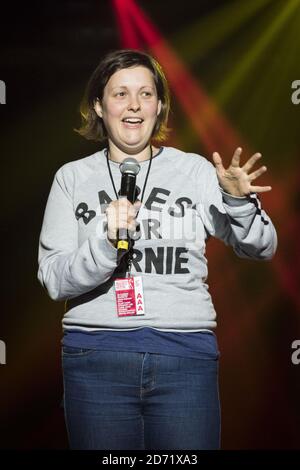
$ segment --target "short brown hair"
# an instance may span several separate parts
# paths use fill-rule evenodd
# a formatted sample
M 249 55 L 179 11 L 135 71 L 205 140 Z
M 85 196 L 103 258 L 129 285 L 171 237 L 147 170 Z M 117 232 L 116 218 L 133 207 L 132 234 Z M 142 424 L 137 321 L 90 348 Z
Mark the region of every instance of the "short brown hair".
M 80 112 L 82 120 L 81 128 L 74 130 L 87 139 L 101 142 L 107 140 L 107 133 L 103 121 L 96 113 L 94 109 L 95 102 L 99 99 L 102 100 L 105 87 L 111 76 L 117 71 L 126 68 L 141 66 L 148 68 L 152 74 L 155 84 L 158 98 L 161 102 L 161 111 L 157 118 L 152 134 L 152 138 L 159 142 L 161 142 L 165 140 L 169 131 L 167 124 L 170 107 L 170 95 L 167 81 L 161 66 L 153 57 L 146 53 L 131 49 L 121 49 L 107 54 L 101 61 L 91 76 L 87 84 L 83 98 L 80 105 Z

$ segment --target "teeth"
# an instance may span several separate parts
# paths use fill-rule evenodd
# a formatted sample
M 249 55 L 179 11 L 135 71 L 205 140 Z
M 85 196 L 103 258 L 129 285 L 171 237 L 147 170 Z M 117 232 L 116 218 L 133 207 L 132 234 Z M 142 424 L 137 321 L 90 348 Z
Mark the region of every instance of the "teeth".
M 134 124 L 138 123 L 142 123 L 144 121 L 141 119 L 134 119 L 126 118 L 122 120 L 125 122 L 126 122 Z

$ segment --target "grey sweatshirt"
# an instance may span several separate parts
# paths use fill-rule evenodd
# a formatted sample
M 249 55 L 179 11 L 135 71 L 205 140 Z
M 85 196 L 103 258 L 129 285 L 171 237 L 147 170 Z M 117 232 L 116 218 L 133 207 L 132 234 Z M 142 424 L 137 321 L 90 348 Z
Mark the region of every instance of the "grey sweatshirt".
M 245 197 L 234 197 L 224 192 L 219 186 L 214 166 L 205 158 L 197 154 L 187 153 L 171 147 L 164 147 L 153 159 L 143 200 L 137 219 L 140 225 L 140 231 L 136 232 L 131 273 L 142 277 L 146 315 L 122 317 L 117 316 L 114 278 L 123 276 L 121 267 L 117 267 L 117 251 L 107 239 L 107 225 L 105 211 L 107 204 L 116 199 L 103 150 L 84 158 L 66 163 L 56 172 L 46 206 L 40 237 L 38 261 L 39 265 L 38 278 L 53 300 L 66 300 L 62 328 L 88 331 L 105 330 L 130 330 L 143 327 L 152 327 L 163 331 L 192 332 L 216 328 L 216 314 L 206 282 L 207 276 L 206 241 L 212 235 L 232 246 L 238 257 L 269 260 L 276 251 L 277 243 L 276 231 L 269 217 L 261 207 L 260 201 L 256 194 Z M 117 192 L 120 186 L 121 176 L 118 163 L 110 162 L 112 174 Z M 149 161 L 142 161 L 137 183 L 142 192 Z

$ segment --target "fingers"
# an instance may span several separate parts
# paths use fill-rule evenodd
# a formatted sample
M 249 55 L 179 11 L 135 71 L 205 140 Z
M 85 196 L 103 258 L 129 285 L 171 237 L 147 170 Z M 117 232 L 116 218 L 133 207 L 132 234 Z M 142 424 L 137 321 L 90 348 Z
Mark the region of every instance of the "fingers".
M 137 228 L 138 223 L 136 220 L 137 214 L 142 204 L 138 199 L 134 204 L 131 204 L 125 196 L 121 196 L 116 200 L 111 202 L 107 207 L 105 211 L 107 217 L 108 231 L 110 238 L 117 237 L 117 231 L 121 229 L 125 229 L 129 231 L 135 232 Z
M 138 211 L 142 205 L 142 202 L 140 200 L 136 200 L 134 204 L 133 203 L 134 207 L 136 207 Z
M 242 168 L 245 172 L 248 172 L 254 165 L 262 156 L 262 154 L 260 153 L 255 153 L 245 164 Z
M 220 170 L 224 170 L 224 169 L 221 157 L 219 153 L 218 152 L 214 152 L 212 155 L 214 163 L 216 167 L 216 169 Z
M 126 206 L 130 207 L 132 206 L 138 209 L 139 209 L 142 204 L 142 202 L 138 199 L 132 204 L 127 198 L 126 196 L 119 196 L 119 199 L 115 201 L 112 202 L 117 203 L 118 203 L 122 206 L 126 207 Z
M 127 214 L 132 217 L 136 217 L 135 216 L 141 207 L 142 205 L 141 201 L 138 200 L 133 204 L 128 200 L 126 196 L 121 196 L 116 200 L 111 202 L 107 207 L 105 211 L 105 213 L 111 212 L 116 209 L 122 212 Z
M 270 186 L 250 186 L 250 191 L 258 193 L 266 192 L 272 190 L 272 187 Z
M 247 174 L 249 171 L 262 156 L 262 154 L 258 152 L 249 158 L 249 160 L 241 167 Z M 238 147 L 235 151 L 232 158 L 231 165 L 233 167 L 238 168 L 240 165 L 240 157 L 242 153 L 242 148 Z M 212 156 L 214 162 L 217 169 L 221 169 L 224 170 L 222 160 L 218 152 L 214 152 Z M 256 174 L 255 178 L 261 174 L 261 173 L 257 174 Z M 266 169 L 262 170 L 259 171 L 266 171 Z M 253 173 L 252 177 L 255 174 Z
M 252 181 L 261 175 L 265 172 L 267 171 L 267 167 L 265 166 L 260 167 L 258 170 L 257 170 L 249 174 L 248 177 L 249 181 Z
M 238 147 L 235 151 L 231 162 L 231 166 L 235 167 L 239 167 L 240 163 L 240 156 L 242 152 L 242 148 L 240 147 Z M 220 170 L 224 170 L 222 160 L 218 152 L 214 152 L 212 156 L 215 164 L 216 168 Z
M 240 147 L 238 147 L 235 151 L 233 155 L 232 162 L 231 160 L 231 165 L 234 167 L 239 167 L 240 163 L 240 156 L 242 152 L 242 148 Z

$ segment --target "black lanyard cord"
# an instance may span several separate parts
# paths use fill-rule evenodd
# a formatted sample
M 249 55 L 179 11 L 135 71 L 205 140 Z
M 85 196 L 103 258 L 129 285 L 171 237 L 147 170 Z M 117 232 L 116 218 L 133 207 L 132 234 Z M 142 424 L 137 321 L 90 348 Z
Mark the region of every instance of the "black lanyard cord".
M 131 241 L 129 251 L 128 249 L 127 255 L 124 256 L 124 260 L 127 266 L 126 270 L 130 276 L 132 262 L 133 252 L 133 246 L 134 242 Z M 147 182 L 152 162 L 153 155 L 153 151 L 150 143 L 150 159 L 146 176 L 140 201 L 142 202 L 143 200 L 144 195 Z M 108 169 L 113 188 L 117 199 L 119 199 L 119 196 L 116 190 L 113 178 L 109 161 L 109 151 L 106 147 L 105 151 Z M 138 217 L 139 211 L 138 211 L 136 215 L 136 219 Z M 137 231 L 139 231 L 139 228 L 137 228 Z
M 109 153 L 107 147 L 104 151 L 106 156 L 107 164 L 110 177 L 113 187 L 117 200 L 119 197 L 116 190 L 114 182 L 112 175 L 112 174 L 109 162 L 108 153 Z
M 150 159 L 146 176 L 145 180 L 141 197 L 140 201 L 142 202 L 143 200 L 145 190 L 148 179 L 148 177 L 150 170 L 152 162 L 153 154 L 153 152 L 151 144 L 150 145 Z
M 153 156 L 153 152 L 151 144 L 150 146 L 150 158 L 147 172 L 145 180 L 141 197 L 140 201 L 142 202 L 143 200 L 144 195 L 146 186 L 148 179 L 149 174 L 152 162 Z M 119 196 L 116 190 L 114 182 L 112 175 L 111 169 L 109 161 L 109 156 L 108 158 L 109 152 L 108 148 L 107 147 L 104 152 L 105 152 L 106 156 L 107 164 L 110 177 L 115 194 L 117 199 L 119 199 Z M 139 213 L 137 213 L 136 218 L 138 214 Z

